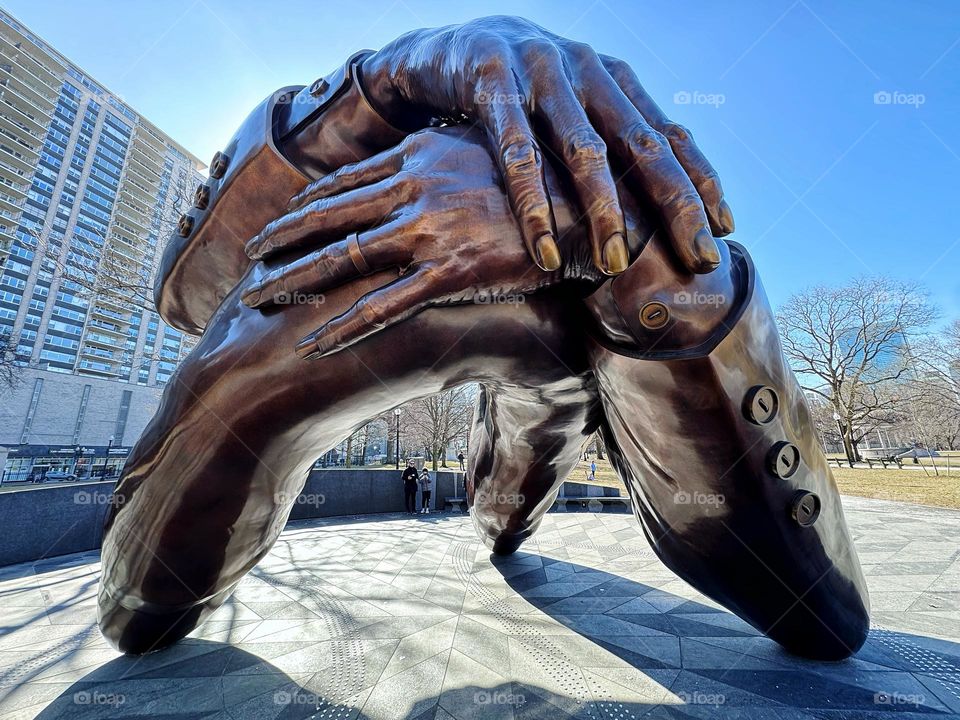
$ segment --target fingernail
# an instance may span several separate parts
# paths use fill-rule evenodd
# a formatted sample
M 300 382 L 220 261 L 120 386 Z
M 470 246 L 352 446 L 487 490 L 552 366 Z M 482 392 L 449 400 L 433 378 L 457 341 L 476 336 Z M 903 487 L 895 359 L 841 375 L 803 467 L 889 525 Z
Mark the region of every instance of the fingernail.
M 695 237 L 694 242 L 694 246 L 697 258 L 705 269 L 711 270 L 719 266 L 721 259 L 716 242 L 707 228 L 702 228 Z
M 629 262 L 627 247 L 622 234 L 618 232 L 610 236 L 603 247 L 602 256 L 606 272 L 613 274 L 620 273 L 627 269 Z
M 724 232 L 729 234 L 735 231 L 735 224 L 731 208 L 725 200 L 721 200 L 719 207 L 720 219 L 721 226 Z
M 255 307 L 260 301 L 263 289 L 261 285 L 253 285 L 242 293 L 242 302 L 249 307 Z
M 303 359 L 313 359 L 319 356 L 319 351 L 315 336 L 309 336 L 299 341 L 295 348 L 295 351 L 298 356 Z
M 540 237 L 537 242 L 536 247 L 541 266 L 546 270 L 551 271 L 559 269 L 561 265 L 561 259 L 558 247 L 552 235 L 548 233 Z
M 258 234 L 248 241 L 245 246 L 245 254 L 252 259 L 260 259 L 258 253 L 258 247 L 260 239 L 260 235 Z

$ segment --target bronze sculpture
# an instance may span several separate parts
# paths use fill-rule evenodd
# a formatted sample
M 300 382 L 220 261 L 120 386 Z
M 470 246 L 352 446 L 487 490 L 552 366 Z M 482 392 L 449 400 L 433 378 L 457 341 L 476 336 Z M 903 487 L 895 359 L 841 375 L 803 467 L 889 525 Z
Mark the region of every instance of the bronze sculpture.
M 829 469 L 818 447 L 802 393 L 782 358 L 772 317 L 750 259 L 741 247 L 712 238 L 733 229 L 716 177 L 685 131 L 668 123 L 625 66 L 517 19 L 493 18 L 454 28 L 412 33 L 373 55 L 354 55 L 343 69 L 302 89 L 287 88 L 268 98 L 211 166 L 211 176 L 166 252 L 157 288 L 158 307 L 171 324 L 204 335 L 167 390 L 159 411 L 129 458 L 106 528 L 99 602 L 101 630 L 123 652 L 145 653 L 174 643 L 220 605 L 276 540 L 314 458 L 370 417 L 416 397 L 471 380 L 484 383 L 471 440 L 468 493 L 477 530 L 495 553 L 511 553 L 534 532 L 591 432 L 601 428 L 651 546 L 673 571 L 793 651 L 813 658 L 844 658 L 863 645 L 868 627 L 866 589 Z M 516 97 L 470 105 L 470 93 L 507 93 L 504 77 L 513 76 Z M 535 58 L 547 65 L 527 84 L 515 65 Z M 477 302 L 485 293 L 524 295 L 522 305 Z M 556 154 L 539 154 L 530 121 L 536 121 Z M 323 293 L 323 304 L 283 302 L 298 293 Z M 627 174 L 614 184 L 604 141 Z M 440 117 L 448 127 L 413 132 Z M 454 121 L 478 119 L 486 133 Z

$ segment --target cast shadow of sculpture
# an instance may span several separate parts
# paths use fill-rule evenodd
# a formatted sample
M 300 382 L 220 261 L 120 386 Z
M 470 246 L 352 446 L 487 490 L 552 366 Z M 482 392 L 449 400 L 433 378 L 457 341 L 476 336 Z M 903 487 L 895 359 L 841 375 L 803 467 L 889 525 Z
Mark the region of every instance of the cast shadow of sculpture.
M 38 717 L 44 720 L 118 717 L 235 718 L 251 717 L 290 720 L 311 717 L 380 717 L 435 718 L 439 706 L 459 718 L 591 713 L 603 717 L 698 717 L 738 707 L 845 711 L 874 713 L 887 711 L 950 712 L 939 698 L 948 699 L 951 685 L 936 681 L 935 663 L 943 670 L 960 666 L 960 644 L 875 629 L 863 648 L 851 659 L 829 664 L 791 656 L 731 613 L 603 571 L 546 557 L 526 572 L 514 572 L 532 555 L 520 553 L 509 558 L 491 557 L 510 587 L 531 605 L 593 643 L 600 657 L 608 653 L 647 676 L 648 684 L 611 685 L 623 695 L 602 697 L 596 686 L 598 678 L 582 671 L 592 659 L 572 656 L 549 635 L 525 634 L 523 613 L 506 618 L 511 631 L 543 671 L 530 677 L 550 685 L 568 674 L 566 691 L 533 683 L 505 681 L 492 687 L 477 682 L 449 683 L 439 694 L 435 688 L 417 697 L 412 685 L 386 682 L 370 692 L 388 658 L 377 658 L 375 649 L 360 650 L 364 678 L 351 689 L 365 706 L 358 714 L 347 698 L 338 697 L 336 655 L 328 648 L 300 647 L 302 665 L 274 653 L 274 662 L 231 644 L 192 638 L 160 652 L 140 657 L 117 657 L 67 687 Z M 555 573 L 590 576 L 592 587 L 560 599 L 536 592 Z M 403 698 L 408 708 L 400 714 L 384 714 L 393 697 Z M 579 683 L 593 700 L 591 708 L 574 691 Z M 602 666 L 612 667 L 608 654 Z M 643 701 L 624 701 L 642 695 Z
M 869 712 L 906 710 L 950 712 L 943 699 L 960 709 L 960 685 L 942 680 L 960 677 L 960 644 L 872 627 L 866 643 L 849 659 L 833 662 L 814 661 L 793 655 L 738 617 L 717 606 L 694 601 L 607 572 L 544 557 L 544 566 L 517 575 L 506 569 L 523 561 L 526 552 L 507 558 L 491 557 L 491 562 L 503 571 L 506 583 L 532 606 L 667 686 L 675 697 L 697 704 L 722 697 L 724 705 L 775 705 L 801 708 Z M 538 589 L 549 582 L 550 567 L 574 577 L 585 572 L 591 576 L 591 587 L 563 598 L 538 594 Z

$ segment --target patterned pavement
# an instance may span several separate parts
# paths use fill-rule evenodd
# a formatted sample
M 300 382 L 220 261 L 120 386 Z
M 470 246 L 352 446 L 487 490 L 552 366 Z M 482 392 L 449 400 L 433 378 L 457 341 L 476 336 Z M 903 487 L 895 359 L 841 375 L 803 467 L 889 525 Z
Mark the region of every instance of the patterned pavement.
M 464 515 L 385 516 L 301 522 L 287 529 L 273 551 L 202 628 L 170 650 L 137 659 L 121 657 L 104 643 L 94 624 L 99 554 L 89 553 L 0 569 L 0 718 L 317 718 L 516 719 L 745 718 L 960 718 L 960 512 L 853 498 L 843 499 L 870 586 L 875 630 L 856 657 L 840 663 L 818 663 L 796 659 L 676 578 L 651 553 L 631 515 L 585 513 L 551 513 L 536 538 L 512 558 L 490 560 Z

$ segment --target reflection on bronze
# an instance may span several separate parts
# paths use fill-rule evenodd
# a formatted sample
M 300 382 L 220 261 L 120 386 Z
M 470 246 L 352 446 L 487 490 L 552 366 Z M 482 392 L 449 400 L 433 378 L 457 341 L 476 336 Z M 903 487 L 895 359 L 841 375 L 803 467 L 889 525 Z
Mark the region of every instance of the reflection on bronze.
M 211 168 L 211 179 L 165 252 L 156 303 L 167 322 L 203 337 L 172 379 L 158 412 L 133 451 L 117 487 L 104 538 L 99 627 L 113 644 L 127 653 L 145 653 L 175 643 L 224 602 L 241 579 L 272 547 L 315 459 L 367 420 L 400 404 L 471 380 L 482 384 L 471 440 L 467 491 L 478 534 L 495 553 L 513 553 L 536 529 L 592 433 L 600 429 L 650 545 L 675 573 L 795 653 L 824 660 L 846 657 L 863 645 L 869 624 L 867 591 L 830 471 L 820 450 L 802 392 L 782 357 L 773 319 L 754 267 L 741 246 L 712 239 L 733 227 L 714 174 L 684 130 L 666 120 L 626 66 L 520 20 L 497 18 L 406 35 L 375 54 L 361 53 L 309 88 L 286 88 L 271 96 L 253 113 Z M 541 155 L 529 130 L 533 96 L 550 145 Z M 543 60 L 546 64 L 507 99 L 503 81 Z M 457 126 L 412 132 L 436 119 L 477 119 L 486 131 Z M 611 181 L 610 165 L 639 165 L 618 188 Z M 672 197 L 693 197 L 682 208 L 665 200 Z

